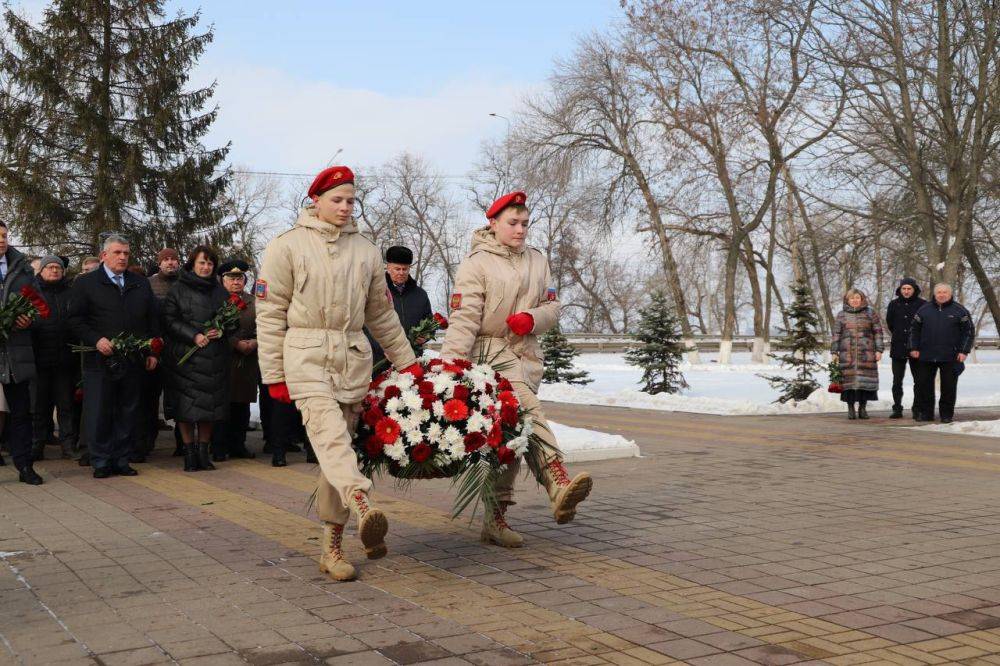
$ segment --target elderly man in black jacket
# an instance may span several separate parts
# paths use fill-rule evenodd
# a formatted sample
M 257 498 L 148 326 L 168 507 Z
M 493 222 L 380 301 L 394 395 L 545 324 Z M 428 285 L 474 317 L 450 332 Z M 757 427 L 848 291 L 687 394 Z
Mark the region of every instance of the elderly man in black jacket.
M 31 329 L 34 346 L 37 375 L 34 387 L 34 444 L 32 454 L 34 460 L 43 460 L 45 445 L 53 440 L 52 415 L 54 409 L 57 415 L 59 436 L 58 441 L 61 447 L 63 458 L 71 458 L 76 440 L 76 425 L 73 418 L 73 404 L 79 360 L 69 347 L 75 341 L 68 330 L 70 285 L 65 278 L 65 267 L 60 257 L 51 255 L 42 258 L 39 276 L 39 290 L 49 306 L 50 317 L 35 322 Z
M 914 394 L 911 409 L 913 417 L 917 418 L 916 406 L 918 399 L 916 393 L 918 360 L 909 356 L 910 331 L 913 318 L 918 310 L 927 302 L 920 296 L 920 287 L 913 278 L 905 277 L 900 282 L 894 299 L 889 302 L 886 313 L 886 325 L 891 334 L 890 356 L 892 365 L 893 380 L 892 387 L 893 403 L 891 419 L 902 418 L 903 381 L 908 364 L 914 385 Z
M 22 315 L 16 322 L 6 341 L 0 343 L 0 379 L 9 410 L 5 431 L 6 440 L 15 466 L 19 472 L 19 481 L 33 485 L 40 485 L 44 480 L 33 468 L 31 453 L 32 441 L 32 421 L 30 383 L 35 379 L 36 371 L 31 334 L 28 329 L 32 324 L 32 320 Z M 10 297 L 18 295 L 21 289 L 26 286 L 36 287 L 35 273 L 26 256 L 8 244 L 8 227 L 0 221 L 0 303 L 6 303 Z
M 155 355 L 146 356 L 142 365 L 132 360 L 121 361 L 114 353 L 112 339 L 122 334 L 147 339 L 158 335 L 159 328 L 156 303 L 148 281 L 145 277 L 127 270 L 130 253 L 129 242 L 125 237 L 113 234 L 105 239 L 101 256 L 102 264 L 98 269 L 77 279 L 72 288 L 70 307 L 70 326 L 73 333 L 84 345 L 95 346 L 98 351 L 85 353 L 83 375 L 84 403 L 84 428 L 95 478 L 106 478 L 114 474 L 131 476 L 138 474 L 129 464 L 138 412 L 143 371 L 155 370 L 158 360 Z
M 952 288 L 946 284 L 939 284 L 934 287 L 933 301 L 922 306 L 913 318 L 910 339 L 910 357 L 919 360 L 917 402 L 918 421 L 933 421 L 935 389 L 934 385 L 935 375 L 940 371 L 941 394 L 939 404 L 939 415 L 942 423 L 952 422 L 956 397 L 958 376 L 963 368 L 967 355 L 971 352 L 974 341 L 974 328 L 970 314 L 963 306 L 954 301 Z
M 402 246 L 392 246 L 385 252 L 386 270 L 385 274 L 388 292 L 392 298 L 394 308 L 405 332 L 409 333 L 411 328 L 432 315 L 431 305 L 427 294 L 409 274 L 413 261 L 413 253 L 409 248 Z M 365 333 L 372 347 L 373 353 L 373 365 L 377 366 L 385 357 L 382 349 L 365 328 Z

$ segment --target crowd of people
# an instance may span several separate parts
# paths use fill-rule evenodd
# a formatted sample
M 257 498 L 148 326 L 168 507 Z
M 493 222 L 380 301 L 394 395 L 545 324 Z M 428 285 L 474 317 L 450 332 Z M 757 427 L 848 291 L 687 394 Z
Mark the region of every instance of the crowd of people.
M 227 459 L 256 457 L 246 446 L 252 404 L 258 403 L 265 450 L 275 467 L 287 466 L 286 452 L 305 452 L 307 461 L 317 463 L 299 412 L 292 404 L 274 400 L 262 384 L 257 356 L 256 301 L 249 289 L 250 266 L 242 260 L 221 261 L 212 247 L 198 246 L 189 252 L 185 263 L 175 248 L 161 248 L 149 273 L 133 262 L 129 239 L 117 234 L 106 235 L 99 257 L 85 257 L 72 277 L 67 257 L 48 256 L 31 259 L 7 243 L 7 228 L 0 223 L 0 297 L 3 303 L 26 285 L 35 287 L 49 305 L 49 316 L 21 322 L 0 347 L 0 429 L 7 420 L 5 443 L 22 482 L 35 485 L 44 482 L 32 463 L 54 454 L 92 468 L 95 479 L 138 474 L 132 464 L 145 462 L 169 419 L 174 421 L 175 456 L 183 458 L 184 471 L 210 470 Z M 403 326 L 411 327 L 430 314 L 430 300 L 409 274 L 414 255 L 407 247 L 395 246 L 386 250 L 386 284 L 396 295 L 395 308 Z M 242 304 L 237 322 L 228 330 L 201 329 L 234 294 Z M 140 358 L 125 358 L 114 345 L 128 336 L 145 341 L 162 338 L 163 350 L 146 349 Z M 178 362 L 193 347 L 198 349 L 183 363 Z M 76 345 L 90 351 L 73 351 Z
M 940 386 L 937 414 L 942 423 L 951 423 L 954 416 L 958 379 L 964 368 L 964 363 L 973 348 L 975 331 L 970 312 L 956 301 L 950 285 L 941 283 L 934 286 L 931 302 L 921 298 L 919 284 L 913 278 L 903 278 L 886 310 L 885 321 L 890 337 L 893 403 L 890 418 L 902 418 L 905 373 L 909 367 L 913 387 L 911 413 L 914 421 L 925 422 L 934 421 L 936 384 Z M 845 293 L 842 311 L 837 315 L 832 333 L 831 354 L 843 373 L 841 399 L 848 405 L 847 419 L 870 419 L 866 403 L 876 400 L 879 381 L 878 371 L 885 345 L 883 323 L 862 291 L 852 288 Z

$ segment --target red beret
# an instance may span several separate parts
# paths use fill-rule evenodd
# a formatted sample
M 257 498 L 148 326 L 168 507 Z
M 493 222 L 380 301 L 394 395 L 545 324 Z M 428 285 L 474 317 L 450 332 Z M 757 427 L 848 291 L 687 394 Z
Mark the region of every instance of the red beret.
M 347 166 L 332 166 L 325 169 L 318 174 L 310 186 L 308 192 L 309 197 L 321 195 L 324 192 L 337 186 L 348 183 L 354 184 L 354 174 Z
M 498 215 L 506 208 L 512 205 L 526 205 L 526 194 L 521 191 L 515 191 L 496 199 L 486 212 L 486 219 L 493 219 Z

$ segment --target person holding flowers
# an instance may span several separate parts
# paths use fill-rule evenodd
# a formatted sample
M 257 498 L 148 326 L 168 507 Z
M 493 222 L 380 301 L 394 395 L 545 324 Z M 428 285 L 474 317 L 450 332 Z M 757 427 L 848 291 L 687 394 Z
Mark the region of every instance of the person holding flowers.
M 95 271 L 78 276 L 71 289 L 69 307 L 69 328 L 81 345 L 78 349 L 83 355 L 83 439 L 88 448 L 94 477 L 101 479 L 116 475 L 134 476 L 138 472 L 128 464 L 133 451 L 136 421 L 139 416 L 141 388 L 144 373 L 156 369 L 159 359 L 152 347 L 152 340 L 160 334 L 156 303 L 148 279 L 127 270 L 131 253 L 129 239 L 119 234 L 107 234 L 104 239 L 100 265 Z M 123 340 L 144 341 L 143 351 L 126 354 L 114 342 Z
M 357 573 L 342 551 L 342 534 L 352 512 L 358 518 L 358 532 L 368 558 L 382 558 L 387 552 L 384 540 L 388 525 L 385 515 L 370 502 L 371 481 L 360 472 L 351 439 L 372 374 L 372 349 L 362 330 L 365 325 L 396 368 L 413 369 L 416 359 L 393 307 L 393 297 L 385 281 L 380 253 L 370 241 L 359 234 L 353 218 L 355 199 L 354 174 L 345 166 L 331 166 L 318 174 L 308 189 L 309 204 L 302 210 L 293 228 L 276 237 L 267 247 L 260 274 L 254 289 L 257 307 L 258 352 L 263 381 L 273 399 L 285 402 L 295 401 L 320 464 L 316 506 L 324 527 L 320 569 L 336 580 L 352 580 Z
M 556 523 L 563 524 L 574 519 L 577 505 L 587 497 L 592 487 L 591 475 L 582 472 L 571 480 L 563 464 L 561 451 L 546 421 L 536 394 L 544 370 L 538 337 L 558 323 L 559 305 L 545 254 L 526 244 L 530 215 L 524 192 L 516 191 L 505 195 L 496 200 L 486 212 L 488 225 L 474 231 L 471 251 L 459 266 L 450 303 L 450 322 L 440 356 L 447 360 L 485 359 L 509 382 L 520 406 L 528 412 L 535 426 L 534 433 L 543 443 L 543 455 L 527 457 L 531 471 L 547 491 Z M 497 510 L 485 518 L 482 535 L 484 540 L 506 547 L 520 547 L 524 540 L 506 522 L 506 508 L 513 503 L 513 487 L 519 465 L 511 464 L 496 485 Z
M 226 420 L 229 410 L 229 381 L 231 346 L 224 338 L 234 332 L 238 325 L 238 311 L 244 309 L 229 303 L 230 293 L 216 280 L 217 254 L 208 246 L 198 245 L 191 253 L 162 304 L 162 316 L 168 354 L 165 408 L 165 417 L 174 419 L 178 424 L 184 445 L 184 471 L 215 470 L 209 454 L 214 422 Z
M 34 315 L 41 315 L 47 306 L 34 289 L 36 283 L 34 271 L 25 255 L 9 245 L 7 225 L 0 221 L 0 315 L 0 329 L 0 379 L 8 410 L 5 432 L 13 463 L 19 473 L 19 481 L 31 485 L 40 485 L 44 479 L 34 470 L 31 452 L 32 444 L 32 421 L 30 383 L 37 376 L 30 328 Z

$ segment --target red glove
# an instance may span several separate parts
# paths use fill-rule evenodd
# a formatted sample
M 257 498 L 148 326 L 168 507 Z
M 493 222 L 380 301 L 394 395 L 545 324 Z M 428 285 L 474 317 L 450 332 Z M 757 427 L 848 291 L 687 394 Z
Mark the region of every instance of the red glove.
M 526 312 L 518 312 L 505 319 L 509 329 L 517 335 L 523 336 L 531 333 L 534 327 L 534 321 L 532 315 Z
M 278 402 L 286 404 L 291 404 L 292 400 L 289 393 L 287 385 L 285 382 L 268 385 L 268 392 L 271 398 Z

